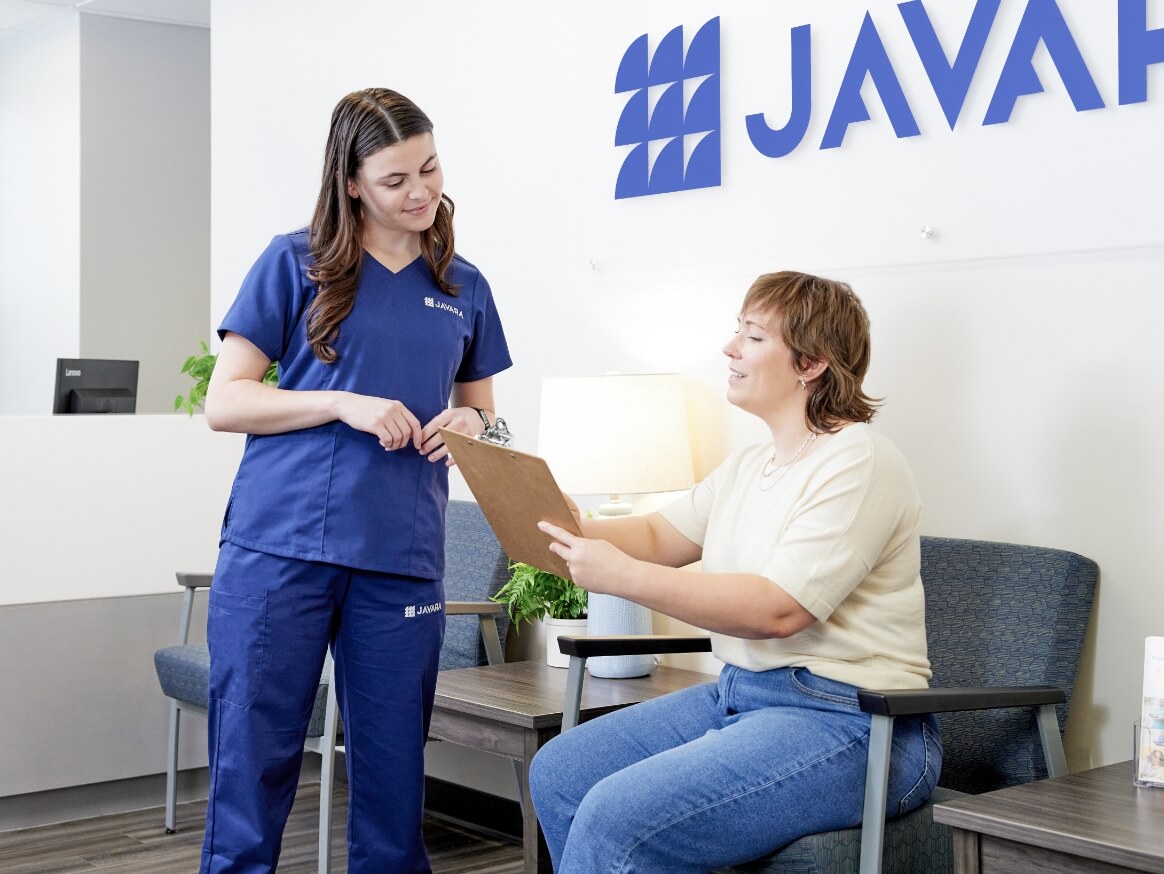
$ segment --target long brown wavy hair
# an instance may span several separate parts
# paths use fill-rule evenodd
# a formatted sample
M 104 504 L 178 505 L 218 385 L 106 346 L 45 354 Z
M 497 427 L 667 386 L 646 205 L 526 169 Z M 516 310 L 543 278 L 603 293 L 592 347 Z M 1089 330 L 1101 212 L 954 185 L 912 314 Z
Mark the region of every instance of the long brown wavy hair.
M 825 361 L 829 365 L 813 386 L 806 408 L 808 423 L 814 431 L 831 432 L 844 422 L 867 422 L 872 420 L 881 401 L 865 395 L 862 384 L 871 360 L 870 323 L 865 309 L 848 284 L 792 271 L 763 274 L 754 281 L 745 296 L 742 312 L 754 311 L 771 318 L 792 354 L 796 370 L 807 369 L 814 362 Z
M 363 256 L 362 236 L 363 226 L 360 199 L 349 196 L 347 185 L 369 155 L 416 135 L 432 132 L 432 122 L 418 106 L 398 92 L 382 88 L 370 88 L 345 95 L 333 110 L 318 198 L 309 228 L 309 246 L 315 260 L 307 275 L 320 289 L 307 310 L 307 336 L 317 358 L 324 363 L 334 363 L 338 356 L 334 346 L 341 324 L 354 306 Z M 447 277 L 454 255 L 453 200 L 442 194 L 433 225 L 421 234 L 421 252 L 442 292 L 456 296 L 457 288 Z

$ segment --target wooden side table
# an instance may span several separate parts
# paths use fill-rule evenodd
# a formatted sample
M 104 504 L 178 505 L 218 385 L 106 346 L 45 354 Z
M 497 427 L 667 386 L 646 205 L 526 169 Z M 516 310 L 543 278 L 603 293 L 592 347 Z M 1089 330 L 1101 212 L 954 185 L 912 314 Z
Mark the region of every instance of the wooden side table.
M 545 841 L 535 815 L 529 791 L 529 764 L 537 750 L 560 732 L 568 671 L 535 660 L 442 671 L 438 676 L 430 737 L 511 758 L 518 765 L 523 821 L 524 871 L 549 873 L 552 869 Z M 716 681 L 713 675 L 657 665 L 652 675 L 643 678 L 621 679 L 587 678 L 583 689 L 581 715 L 583 721 L 608 712 L 698 684 Z
M 1132 782 L 1132 761 L 1128 761 L 1058 778 L 1040 781 L 934 805 L 934 820 L 953 827 L 956 874 L 981 874 L 1049 872 L 1060 874 L 1110 874 L 1129 871 L 1164 872 L 1164 789 L 1135 787 Z

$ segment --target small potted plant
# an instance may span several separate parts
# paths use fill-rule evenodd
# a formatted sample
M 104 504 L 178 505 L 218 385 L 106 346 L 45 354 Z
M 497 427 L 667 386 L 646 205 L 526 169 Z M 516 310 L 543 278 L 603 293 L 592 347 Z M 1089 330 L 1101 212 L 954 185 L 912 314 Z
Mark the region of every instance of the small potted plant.
M 506 606 L 511 620 L 519 631 L 521 621 L 541 621 L 545 624 L 547 664 L 557 667 L 568 667 L 569 658 L 559 651 L 557 640 L 558 634 L 585 634 L 588 592 L 567 579 L 525 563 L 513 562 L 510 566 L 511 577 L 491 599 Z
M 188 375 L 195 381 L 187 395 L 177 395 L 174 404 L 174 410 L 183 409 L 192 417 L 196 409 L 203 406 L 210 378 L 216 362 L 217 355 L 211 352 L 205 340 L 200 340 L 201 354 L 189 356 L 184 363 L 180 372 Z M 278 385 L 277 362 L 272 362 L 262 382 L 273 385 Z

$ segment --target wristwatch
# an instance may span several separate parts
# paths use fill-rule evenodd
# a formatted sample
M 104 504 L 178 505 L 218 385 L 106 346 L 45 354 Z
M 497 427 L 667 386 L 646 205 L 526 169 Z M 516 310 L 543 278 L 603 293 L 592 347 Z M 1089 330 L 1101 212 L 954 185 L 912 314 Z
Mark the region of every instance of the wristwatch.
M 480 408 L 473 408 L 477 413 L 483 422 L 485 429 L 488 430 L 491 426 L 491 424 L 486 411 Z

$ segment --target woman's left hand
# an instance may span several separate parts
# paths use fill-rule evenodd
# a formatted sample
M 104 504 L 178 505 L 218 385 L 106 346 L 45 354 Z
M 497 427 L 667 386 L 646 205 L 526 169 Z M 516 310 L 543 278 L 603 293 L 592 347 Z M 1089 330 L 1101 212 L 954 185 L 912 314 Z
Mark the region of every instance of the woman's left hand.
M 604 594 L 624 594 L 627 581 L 636 561 L 607 541 L 579 536 L 548 522 L 538 522 L 539 529 L 553 538 L 548 548 L 564 560 L 569 568 L 571 579 L 579 586 L 589 591 Z
M 422 428 L 420 451 L 431 463 L 444 459 L 447 467 L 455 466 L 455 462 L 437 429 L 445 428 L 472 436 L 479 436 L 484 430 L 484 423 L 476 410 L 470 407 L 456 407 L 443 410 Z

